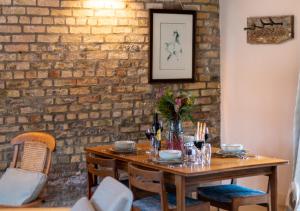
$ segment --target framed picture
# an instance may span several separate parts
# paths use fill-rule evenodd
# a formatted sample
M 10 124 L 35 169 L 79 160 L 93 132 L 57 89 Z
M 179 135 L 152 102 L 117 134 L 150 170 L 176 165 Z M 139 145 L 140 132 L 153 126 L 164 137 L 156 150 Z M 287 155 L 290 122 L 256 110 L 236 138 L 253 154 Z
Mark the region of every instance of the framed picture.
M 150 12 L 150 59 L 149 66 L 150 70 L 149 83 L 164 82 L 194 82 L 195 51 L 195 40 L 196 18 L 196 11 L 178 10 L 173 10 L 151 9 Z

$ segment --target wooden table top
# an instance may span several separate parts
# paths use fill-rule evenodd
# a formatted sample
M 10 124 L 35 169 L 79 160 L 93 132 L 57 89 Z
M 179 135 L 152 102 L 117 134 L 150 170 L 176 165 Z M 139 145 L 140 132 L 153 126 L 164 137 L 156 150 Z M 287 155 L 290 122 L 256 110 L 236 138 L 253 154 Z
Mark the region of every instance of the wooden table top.
M 250 157 L 246 159 L 234 158 L 217 158 L 213 157 L 211 161 L 211 165 L 203 167 L 198 165 L 189 166 L 169 165 L 164 165 L 151 162 L 149 155 L 145 152 L 150 148 L 149 144 L 137 144 L 137 154 L 121 154 L 113 152 L 112 145 L 106 145 L 93 147 L 89 147 L 85 149 L 88 152 L 100 155 L 105 156 L 111 157 L 121 161 L 130 162 L 151 168 L 174 174 L 186 176 L 196 176 L 229 171 L 236 170 L 240 170 L 252 168 L 262 167 L 275 166 L 288 163 L 288 161 L 286 160 L 275 158 L 262 156 L 258 156 Z

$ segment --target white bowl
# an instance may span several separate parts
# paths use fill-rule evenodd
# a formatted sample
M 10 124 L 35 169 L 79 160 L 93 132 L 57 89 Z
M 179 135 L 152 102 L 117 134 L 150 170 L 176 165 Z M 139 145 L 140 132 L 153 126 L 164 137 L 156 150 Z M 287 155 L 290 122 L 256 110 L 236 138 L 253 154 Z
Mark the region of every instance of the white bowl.
M 181 158 L 182 154 L 183 153 L 179 150 L 160 150 L 159 152 L 159 156 L 161 159 L 168 160 L 172 160 Z
M 184 136 L 184 142 L 194 142 L 195 141 L 195 137 L 193 136 Z
M 243 145 L 239 144 L 221 144 L 221 149 L 225 152 L 235 152 L 243 150 L 244 146 L 243 148 Z
M 133 141 L 117 141 L 115 142 L 114 143 L 114 149 L 119 150 L 127 150 L 134 149 L 136 145 L 137 144 Z

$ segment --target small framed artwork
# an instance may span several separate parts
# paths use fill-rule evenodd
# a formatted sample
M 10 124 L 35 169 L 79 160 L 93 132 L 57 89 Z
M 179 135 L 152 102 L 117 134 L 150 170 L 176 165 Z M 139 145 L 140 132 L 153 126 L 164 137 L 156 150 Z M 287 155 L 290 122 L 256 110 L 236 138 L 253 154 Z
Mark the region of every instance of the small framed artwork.
M 196 18 L 196 11 L 178 10 L 173 10 L 151 9 L 150 12 L 150 44 L 149 81 L 150 83 L 165 82 L 194 82 L 195 50 L 195 40 Z

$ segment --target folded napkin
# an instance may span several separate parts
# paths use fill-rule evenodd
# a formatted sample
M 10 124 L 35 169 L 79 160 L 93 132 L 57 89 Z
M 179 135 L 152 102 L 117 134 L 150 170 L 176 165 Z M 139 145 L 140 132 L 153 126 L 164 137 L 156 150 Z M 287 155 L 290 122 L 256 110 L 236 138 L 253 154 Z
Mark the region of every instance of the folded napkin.
M 242 150 L 234 152 L 229 152 L 221 150 L 218 151 L 214 153 L 212 153 L 212 157 L 223 158 L 235 158 L 246 159 L 250 157 L 255 157 L 255 155 L 251 154 L 249 154 L 246 150 Z

